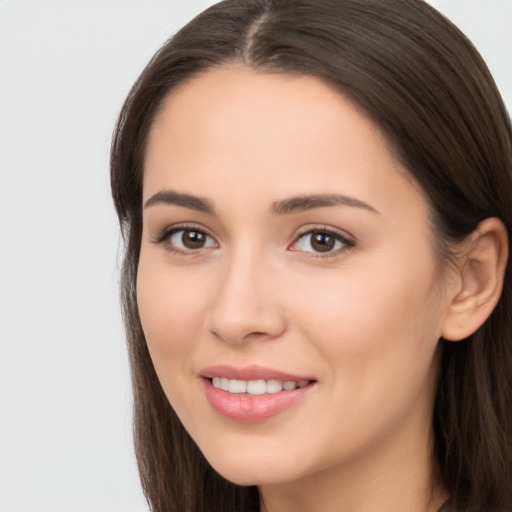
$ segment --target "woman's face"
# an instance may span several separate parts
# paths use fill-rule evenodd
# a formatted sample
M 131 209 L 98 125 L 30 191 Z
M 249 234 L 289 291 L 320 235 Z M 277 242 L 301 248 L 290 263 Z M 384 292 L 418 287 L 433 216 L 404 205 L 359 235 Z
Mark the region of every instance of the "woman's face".
M 425 198 L 391 153 L 381 132 L 353 103 L 314 77 L 256 73 L 242 68 L 226 68 L 208 72 L 180 87 L 167 99 L 150 132 L 145 163 L 143 229 L 137 288 L 140 315 L 151 357 L 167 397 L 193 439 L 216 470 L 235 483 L 263 485 L 293 481 L 323 472 L 342 471 L 364 461 L 374 467 L 377 459 L 407 460 L 428 448 L 436 370 L 436 350 L 448 301 L 447 284 L 441 282 Z

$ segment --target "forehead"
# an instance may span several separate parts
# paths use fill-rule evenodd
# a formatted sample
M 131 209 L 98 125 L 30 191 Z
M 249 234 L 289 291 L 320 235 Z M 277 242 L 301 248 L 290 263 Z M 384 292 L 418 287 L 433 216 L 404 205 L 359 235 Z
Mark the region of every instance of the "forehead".
M 144 177 L 144 198 L 148 197 L 163 188 L 172 188 L 181 192 L 196 188 L 203 195 L 227 189 L 247 195 L 259 194 L 273 201 L 292 195 L 320 192 L 350 193 L 363 199 L 371 190 L 378 191 L 385 182 L 393 188 L 411 186 L 410 177 L 390 151 L 386 138 L 376 124 L 352 101 L 328 84 L 316 77 L 278 73 L 273 74 L 258 72 L 244 68 L 221 68 L 208 71 L 180 86 L 167 97 L 154 122 L 148 138 Z M 388 197 L 382 194 L 381 201 L 393 201 L 395 193 Z M 219 189 L 219 181 L 225 186 Z
M 363 110 L 328 83 L 314 76 L 293 74 L 278 72 L 272 73 L 254 70 L 244 67 L 224 67 L 209 70 L 187 81 L 171 91 L 163 103 L 153 123 L 151 135 L 163 128 L 168 132 L 172 127 L 169 121 L 181 130 L 188 127 L 196 133 L 198 128 L 208 128 L 208 123 L 215 122 L 224 128 L 221 132 L 227 133 L 232 128 L 237 128 L 240 136 L 245 138 L 259 128 L 261 124 L 267 124 L 267 129 L 274 127 L 288 132 L 296 128 L 297 132 L 313 135 L 313 131 L 318 125 L 312 121 L 320 115 L 326 129 L 331 121 L 338 125 L 345 120 L 350 123 L 357 117 L 359 124 L 364 124 L 385 143 L 385 138 Z M 234 133 L 228 133 L 232 139 Z
M 317 109 L 328 104 L 343 102 L 350 103 L 354 110 L 359 110 L 355 104 L 351 102 L 337 89 L 327 81 L 313 75 L 265 69 L 259 70 L 240 65 L 233 64 L 209 69 L 187 80 L 171 91 L 168 95 L 161 111 L 173 109 L 174 113 L 178 113 L 180 106 L 192 100 L 198 109 L 206 109 L 216 111 L 216 107 L 225 106 L 224 102 L 227 101 L 234 106 L 256 106 L 255 113 L 266 114 L 274 114 L 275 100 L 279 101 L 283 108 L 299 99 L 305 109 Z

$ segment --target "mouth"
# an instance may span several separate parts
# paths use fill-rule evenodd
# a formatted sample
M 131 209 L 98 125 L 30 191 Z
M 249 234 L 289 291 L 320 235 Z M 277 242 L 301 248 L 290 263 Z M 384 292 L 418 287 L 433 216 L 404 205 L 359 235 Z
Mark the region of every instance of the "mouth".
M 303 400 L 311 391 L 317 388 L 317 380 L 303 376 L 299 376 L 275 370 L 254 366 L 242 368 L 236 368 L 225 366 L 215 366 L 203 370 L 200 375 L 203 382 L 207 400 L 216 412 L 223 416 L 235 421 L 245 423 L 254 423 L 262 421 L 278 414 Z
M 305 380 L 295 381 L 291 380 L 265 379 L 250 380 L 230 379 L 218 376 L 214 376 L 209 380 L 215 388 L 234 394 L 261 395 L 278 393 L 282 391 L 292 391 L 298 388 L 302 388 L 314 382 L 311 380 Z

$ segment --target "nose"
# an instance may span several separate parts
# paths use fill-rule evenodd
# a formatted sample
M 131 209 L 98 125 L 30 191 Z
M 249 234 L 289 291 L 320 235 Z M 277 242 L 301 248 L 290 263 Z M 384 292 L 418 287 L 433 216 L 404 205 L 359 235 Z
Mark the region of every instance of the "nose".
M 270 264 L 265 264 L 262 258 L 245 250 L 244 254 L 232 257 L 230 261 L 226 261 L 222 270 L 219 274 L 217 289 L 207 316 L 208 330 L 227 343 L 238 344 L 252 340 L 269 340 L 277 338 L 283 334 L 286 329 L 286 318 L 278 297 L 279 281 L 276 274 L 279 269 L 272 269 Z

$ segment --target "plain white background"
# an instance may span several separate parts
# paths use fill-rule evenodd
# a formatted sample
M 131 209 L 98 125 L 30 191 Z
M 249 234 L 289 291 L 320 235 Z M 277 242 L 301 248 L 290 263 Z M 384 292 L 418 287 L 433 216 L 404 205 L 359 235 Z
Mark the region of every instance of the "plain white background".
M 132 447 L 129 373 L 118 304 L 118 229 L 109 191 L 108 156 L 112 126 L 129 87 L 159 45 L 195 14 L 214 2 L 207 0 L 46 0 L 0 0 L 0 512 L 144 512 L 148 510 L 140 491 Z M 512 0 L 430 0 L 465 31 L 485 57 L 511 110 L 512 106 Z

